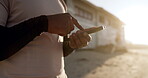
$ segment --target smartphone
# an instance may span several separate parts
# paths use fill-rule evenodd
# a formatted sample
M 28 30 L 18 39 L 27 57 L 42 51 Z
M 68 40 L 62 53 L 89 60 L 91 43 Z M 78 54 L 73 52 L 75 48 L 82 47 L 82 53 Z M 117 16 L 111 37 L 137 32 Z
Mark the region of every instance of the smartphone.
M 101 26 L 97 27 L 93 27 L 85 29 L 83 30 L 89 34 L 95 33 L 104 29 L 105 29 L 105 26 Z M 65 41 L 70 41 L 70 40 L 66 35 L 64 38 Z
M 89 34 L 95 33 L 104 29 L 105 29 L 105 26 L 101 26 L 97 27 L 93 27 L 85 29 L 83 30 Z

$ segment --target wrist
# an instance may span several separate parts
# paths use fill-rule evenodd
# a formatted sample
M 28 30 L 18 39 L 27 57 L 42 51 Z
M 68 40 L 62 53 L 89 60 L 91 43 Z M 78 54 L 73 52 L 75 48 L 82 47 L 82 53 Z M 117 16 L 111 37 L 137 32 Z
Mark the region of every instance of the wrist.
M 41 16 L 41 22 L 42 20 L 44 25 L 43 26 L 43 32 L 47 32 L 48 30 L 48 17 L 44 15 Z

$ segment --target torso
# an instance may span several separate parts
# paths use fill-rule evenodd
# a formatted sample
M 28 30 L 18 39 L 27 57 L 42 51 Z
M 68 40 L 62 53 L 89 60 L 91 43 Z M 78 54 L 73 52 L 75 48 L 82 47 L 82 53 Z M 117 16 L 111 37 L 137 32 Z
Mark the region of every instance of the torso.
M 37 37 L 23 48 L 18 52 L 14 55 L 8 59 L 1 62 L 0 66 L 3 71 L 0 71 L 0 73 L 3 73 L 4 76 L 9 76 L 5 78 L 41 78 L 55 78 L 56 76 L 60 76 L 64 71 L 64 64 L 63 57 L 62 44 L 59 40 L 59 36 L 54 34 L 47 33 L 43 33 L 43 34 Z M 63 13 L 64 11 L 64 9 L 59 1 L 60 0 L 9 0 L 10 4 L 10 15 L 8 19 L 7 26 L 10 27 L 21 22 L 30 18 L 36 17 L 42 15 L 50 15 L 54 14 Z M 0 76 L 2 77 L 1 75 Z

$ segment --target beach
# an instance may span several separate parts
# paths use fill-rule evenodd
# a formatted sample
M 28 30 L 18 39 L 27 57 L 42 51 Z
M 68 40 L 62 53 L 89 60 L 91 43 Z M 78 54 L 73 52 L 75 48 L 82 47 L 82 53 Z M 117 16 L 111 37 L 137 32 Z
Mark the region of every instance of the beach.
M 71 54 L 65 58 L 65 66 L 66 72 L 69 78 L 148 78 L 148 74 L 147 76 L 148 70 L 148 54 L 144 53 L 136 52 L 119 52 L 109 53 L 111 52 L 106 53 L 90 50 L 79 50 Z

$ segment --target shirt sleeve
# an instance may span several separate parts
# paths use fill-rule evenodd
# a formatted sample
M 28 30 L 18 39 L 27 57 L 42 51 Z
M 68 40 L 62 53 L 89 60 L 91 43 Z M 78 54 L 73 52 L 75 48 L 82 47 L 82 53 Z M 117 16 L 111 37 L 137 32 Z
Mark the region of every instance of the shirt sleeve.
M 0 25 L 0 61 L 4 60 L 8 58 L 17 52 L 27 44 L 31 41 L 37 36 L 41 34 L 39 33 L 46 32 L 47 32 L 48 28 L 48 20 L 47 16 L 43 15 L 41 16 L 35 17 L 20 23 L 11 27 L 10 28 L 6 27 Z
M 9 12 L 8 7 L 8 1 L 6 0 L 0 0 L 0 25 L 5 26 L 6 24 Z
M 0 0 L 0 61 L 4 60 L 8 58 L 17 52 L 27 44 L 31 41 L 37 36 L 40 35 L 41 32 L 47 32 L 48 26 L 48 22 L 46 21 L 48 21 L 47 17 L 43 15 L 41 16 L 35 17 L 25 21 L 13 26 L 8 28 L 7 25 L 7 21 L 9 14 L 9 4 L 8 0 Z

